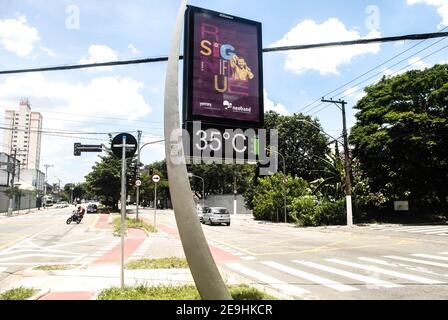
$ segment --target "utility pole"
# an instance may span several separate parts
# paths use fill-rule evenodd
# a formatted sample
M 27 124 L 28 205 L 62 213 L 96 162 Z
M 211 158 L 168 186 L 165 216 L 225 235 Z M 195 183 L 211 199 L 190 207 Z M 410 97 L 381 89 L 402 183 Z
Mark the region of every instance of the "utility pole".
M 237 195 L 236 180 L 235 169 L 234 171 L 234 199 L 233 208 L 234 206 L 233 214 L 236 215 L 237 213 Z
M 44 209 L 46 206 L 46 202 L 47 186 L 48 179 L 47 178 L 48 172 L 48 168 L 54 167 L 54 165 L 45 164 L 44 166 L 45 168 L 45 175 L 44 192 L 44 200 L 43 198 L 44 204 Z
M 349 149 L 347 132 L 346 117 L 346 112 L 345 107 L 347 104 L 347 102 L 343 100 L 339 100 L 337 101 L 332 99 L 328 100 L 322 98 L 322 102 L 335 104 L 342 111 L 343 125 L 344 152 L 345 164 L 346 191 L 346 199 L 347 221 L 347 225 L 352 228 L 353 224 L 352 201 L 351 182 L 351 170 Z
M 13 187 L 14 189 L 14 184 L 16 167 L 16 163 L 17 149 L 14 149 L 14 153 L 13 160 L 12 169 L 11 184 L 11 188 L 12 192 L 14 192 Z M 10 195 L 8 211 L 8 216 L 12 214 L 13 210 L 14 193 Z
M 138 156 L 137 161 L 137 167 L 136 180 L 140 180 L 140 144 L 142 133 L 142 131 L 138 130 L 137 145 Z M 139 221 L 139 192 L 140 186 L 138 185 L 136 185 L 136 220 Z

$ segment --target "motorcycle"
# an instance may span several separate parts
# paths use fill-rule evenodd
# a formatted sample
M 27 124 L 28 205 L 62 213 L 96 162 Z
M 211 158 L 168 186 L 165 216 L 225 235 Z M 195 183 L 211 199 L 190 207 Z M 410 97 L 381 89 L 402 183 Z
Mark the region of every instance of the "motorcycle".
M 72 224 L 70 223 L 75 222 L 79 225 L 83 218 L 83 217 L 84 216 L 77 211 L 73 211 L 73 213 L 71 217 L 66 220 L 66 224 Z

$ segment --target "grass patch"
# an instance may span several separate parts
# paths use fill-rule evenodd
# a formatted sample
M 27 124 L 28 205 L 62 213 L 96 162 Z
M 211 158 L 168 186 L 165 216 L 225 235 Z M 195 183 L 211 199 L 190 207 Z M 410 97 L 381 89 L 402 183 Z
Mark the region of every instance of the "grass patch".
M 52 271 L 59 270 L 71 270 L 76 268 L 80 266 L 81 265 L 40 265 L 42 266 L 37 266 L 32 269 L 35 270 Z
M 170 258 L 152 259 L 141 259 L 133 261 L 128 262 L 125 266 L 126 269 L 167 269 L 184 268 L 188 268 L 188 264 L 186 260 L 187 259 L 175 257 L 168 257 Z
M 148 232 L 152 233 L 156 233 L 157 229 L 153 226 L 141 220 L 132 219 L 128 217 L 126 217 L 125 224 L 125 233 L 128 227 L 129 228 L 140 228 L 145 230 Z M 121 217 L 117 217 L 113 219 L 114 235 L 117 236 L 121 236 Z
M 14 288 L 6 291 L 0 294 L 0 300 L 26 300 L 30 298 L 35 294 L 36 294 L 38 290 L 31 288 L 17 287 L 19 288 Z
M 200 296 L 195 286 L 169 286 L 147 287 L 142 285 L 135 287 L 127 287 L 123 290 L 119 288 L 111 288 L 103 290 L 98 296 L 98 300 L 200 300 Z M 276 300 L 276 298 L 249 286 L 245 285 L 239 285 L 237 286 L 230 286 L 229 290 L 234 300 Z

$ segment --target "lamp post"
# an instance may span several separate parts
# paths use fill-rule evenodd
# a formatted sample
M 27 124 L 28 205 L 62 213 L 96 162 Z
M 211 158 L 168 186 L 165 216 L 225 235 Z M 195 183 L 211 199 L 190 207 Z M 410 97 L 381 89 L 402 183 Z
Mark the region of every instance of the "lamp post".
M 188 173 L 188 175 L 190 178 L 194 177 L 202 180 L 203 189 L 202 196 L 202 206 L 204 209 L 205 205 L 205 181 L 202 177 L 195 175 L 192 173 Z
M 145 146 L 154 144 L 164 142 L 164 140 L 157 140 L 159 141 L 155 141 L 143 144 L 141 147 L 139 145 L 138 152 L 137 175 L 137 179 L 140 178 L 140 157 L 141 151 Z M 138 222 L 139 218 L 139 203 L 140 199 L 139 198 L 140 187 L 138 184 L 136 187 L 136 219 Z M 138 144 L 140 144 L 141 131 L 139 131 L 139 135 Z
M 268 149 L 269 151 L 274 153 L 278 155 L 282 158 L 283 164 L 284 181 L 283 182 L 284 200 L 284 213 L 285 223 L 287 223 L 287 202 L 286 185 L 287 183 L 286 178 L 286 163 L 285 158 L 281 153 L 276 150 L 270 149 Z

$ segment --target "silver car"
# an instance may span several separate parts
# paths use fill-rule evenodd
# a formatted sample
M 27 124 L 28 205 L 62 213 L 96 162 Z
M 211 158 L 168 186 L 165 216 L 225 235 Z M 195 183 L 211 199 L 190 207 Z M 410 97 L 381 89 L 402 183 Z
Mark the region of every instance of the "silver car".
M 203 223 L 213 225 L 224 224 L 228 226 L 230 226 L 231 222 L 230 214 L 228 209 L 221 207 L 213 207 L 209 208 L 206 208 L 203 215 Z

